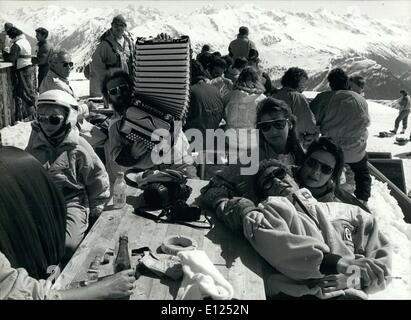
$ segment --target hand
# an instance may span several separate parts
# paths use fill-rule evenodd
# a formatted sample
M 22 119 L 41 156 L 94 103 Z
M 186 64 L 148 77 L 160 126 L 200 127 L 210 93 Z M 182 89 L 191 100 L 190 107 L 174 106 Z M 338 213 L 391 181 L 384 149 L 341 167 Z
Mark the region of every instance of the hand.
M 330 275 L 323 277 L 325 278 L 320 279 L 317 285 L 322 288 L 324 293 L 328 293 L 331 292 L 348 288 L 348 280 L 349 276 L 344 274 L 339 274 L 335 275 Z
M 135 159 L 139 159 L 143 155 L 149 151 L 149 149 L 142 143 L 138 141 L 137 141 L 135 142 L 134 142 L 131 148 L 131 156 Z
M 366 258 L 352 259 L 341 258 L 337 264 L 337 271 L 346 275 L 352 275 L 357 269 L 360 273 L 360 276 L 362 281 L 361 283 L 366 287 L 370 286 L 373 282 L 377 280 L 377 284 L 379 285 L 383 284 L 385 280 L 384 276 L 388 275 L 388 271 L 386 267 L 380 262 L 370 258 Z
M 135 270 L 129 269 L 130 270 L 125 270 L 104 278 L 97 282 L 89 286 L 99 286 L 99 291 L 101 294 L 103 299 L 116 299 L 130 296 L 133 292 L 135 279 Z
M 251 211 L 244 216 L 243 223 L 243 232 L 245 237 L 250 240 L 250 239 L 254 238 L 254 234 L 257 229 L 262 228 L 266 228 L 270 226 L 269 222 L 266 220 L 263 213 L 258 211 Z

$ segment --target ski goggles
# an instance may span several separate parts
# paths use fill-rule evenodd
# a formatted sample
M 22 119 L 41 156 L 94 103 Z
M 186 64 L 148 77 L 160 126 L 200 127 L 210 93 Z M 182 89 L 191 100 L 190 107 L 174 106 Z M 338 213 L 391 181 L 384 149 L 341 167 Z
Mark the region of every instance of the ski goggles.
M 63 120 L 64 122 L 64 116 L 62 115 L 47 115 L 49 116 L 43 115 L 37 115 L 37 121 L 40 123 L 48 124 L 53 125 L 55 126 L 60 124 Z
M 122 84 L 118 86 L 107 90 L 109 94 L 115 96 L 113 95 L 118 95 L 118 94 L 126 92 L 128 89 L 129 91 L 129 86 L 126 84 Z
M 331 174 L 334 170 L 332 167 L 323 163 L 322 163 L 316 159 L 310 157 L 305 162 L 308 167 L 314 169 L 318 168 L 319 165 L 322 173 L 327 175 Z
M 276 120 L 260 122 L 257 124 L 257 128 L 261 129 L 263 132 L 267 132 L 273 127 L 278 130 L 280 130 L 284 129 L 287 123 L 288 119 L 283 119 L 279 120 Z
M 67 68 L 68 67 L 72 68 L 74 65 L 74 63 L 72 62 L 62 62 L 63 67 Z
M 263 190 L 269 190 L 273 185 L 275 177 L 276 178 L 282 180 L 286 177 L 287 173 L 287 171 L 283 168 L 278 168 L 274 170 L 264 178 L 264 183 L 263 181 L 262 186 Z

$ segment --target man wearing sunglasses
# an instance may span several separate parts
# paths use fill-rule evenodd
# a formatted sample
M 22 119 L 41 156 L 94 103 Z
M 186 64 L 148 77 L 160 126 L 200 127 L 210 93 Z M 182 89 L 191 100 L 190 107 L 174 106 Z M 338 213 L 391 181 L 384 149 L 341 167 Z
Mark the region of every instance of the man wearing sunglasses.
M 131 35 L 127 30 L 127 24 L 125 19 L 122 15 L 118 15 L 113 18 L 111 25 L 111 29 L 107 30 L 99 39 L 99 42 L 92 56 L 92 60 L 90 64 L 90 97 L 98 97 L 102 96 L 101 88 L 102 82 L 108 70 L 115 68 L 119 68 L 131 74 L 132 69 L 132 54 L 134 50 L 134 41 Z
M 45 168 L 64 196 L 67 209 L 66 246 L 67 258 L 75 251 L 78 245 L 82 240 L 88 227 L 89 217 L 97 218 L 103 210 L 106 202 L 110 195 L 108 176 L 104 166 L 88 142 L 80 136 L 76 126 L 78 102 L 69 94 L 61 90 L 49 90 L 39 96 L 37 103 L 37 112 L 36 119 L 32 124 L 32 131 L 26 151 L 32 154 Z
M 49 58 L 49 70 L 46 76 L 43 80 L 41 84 L 39 89 L 39 93 L 41 94 L 47 91 L 56 89 L 64 91 L 75 97 L 74 91 L 71 87 L 68 79 L 71 72 L 74 68 L 74 64 L 71 56 L 69 52 L 64 49 L 52 52 Z

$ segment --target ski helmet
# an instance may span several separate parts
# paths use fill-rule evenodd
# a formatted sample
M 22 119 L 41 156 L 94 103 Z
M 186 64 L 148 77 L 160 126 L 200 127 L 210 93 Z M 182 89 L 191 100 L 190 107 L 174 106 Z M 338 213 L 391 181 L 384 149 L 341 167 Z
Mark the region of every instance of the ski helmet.
M 79 105 L 76 99 L 68 93 L 64 91 L 60 90 L 50 90 L 43 93 L 39 96 L 36 104 L 37 108 L 42 105 L 48 104 L 62 106 L 68 110 L 68 115 L 65 123 L 70 125 L 71 127 L 75 126 L 77 122 L 78 112 Z

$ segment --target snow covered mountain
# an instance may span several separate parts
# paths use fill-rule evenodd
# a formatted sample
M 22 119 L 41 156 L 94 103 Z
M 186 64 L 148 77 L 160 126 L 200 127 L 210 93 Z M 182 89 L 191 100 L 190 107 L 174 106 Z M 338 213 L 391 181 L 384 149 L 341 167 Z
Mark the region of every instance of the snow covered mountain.
M 203 44 L 207 43 L 211 45 L 212 50 L 227 54 L 227 48 L 230 41 L 235 38 L 239 26 L 246 25 L 250 28 L 250 37 L 256 44 L 262 59 L 262 65 L 267 69 L 274 79 L 278 79 L 286 69 L 292 66 L 305 68 L 312 78 L 309 84 L 309 89 L 323 90 L 328 83 L 323 81 L 329 69 L 339 65 L 351 73 L 359 73 L 368 79 L 367 97 L 375 99 L 391 99 L 397 97 L 399 88 L 411 88 L 411 20 L 401 23 L 387 19 L 383 20 L 376 20 L 364 14 L 348 13 L 340 14 L 321 9 L 312 13 L 290 12 L 283 10 L 267 10 L 254 5 L 230 6 L 218 10 L 209 5 L 189 15 L 183 13 L 174 15 L 154 9 L 133 4 L 120 11 L 115 8 L 92 8 L 82 9 L 51 6 L 35 9 L 27 8 L 0 13 L 0 22 L 11 21 L 30 35 L 34 36 L 34 28 L 42 26 L 50 30 L 50 42 L 56 46 L 61 46 L 73 53 L 74 60 L 79 67 L 89 60 L 97 38 L 109 27 L 113 16 L 121 12 L 128 21 L 129 30 L 136 36 L 152 36 L 162 32 L 175 36 L 185 34 L 190 36 L 194 53 L 198 52 Z

